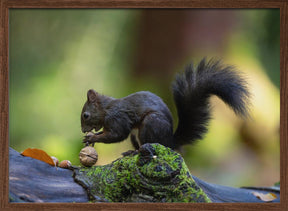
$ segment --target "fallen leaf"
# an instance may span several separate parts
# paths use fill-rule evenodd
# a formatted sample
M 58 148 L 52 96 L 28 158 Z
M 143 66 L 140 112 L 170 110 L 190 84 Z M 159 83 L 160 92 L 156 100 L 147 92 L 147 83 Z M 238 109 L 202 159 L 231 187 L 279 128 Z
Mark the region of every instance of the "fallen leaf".
M 253 192 L 251 193 L 259 199 L 263 201 L 267 202 L 274 201 L 272 200 L 277 199 L 277 196 L 273 193 L 268 193 L 266 194 L 258 192 Z
M 24 150 L 21 154 L 24 156 L 30 157 L 36 159 L 40 160 L 52 166 L 55 166 L 55 164 L 52 158 L 44 151 L 39 149 L 33 148 L 28 148 Z

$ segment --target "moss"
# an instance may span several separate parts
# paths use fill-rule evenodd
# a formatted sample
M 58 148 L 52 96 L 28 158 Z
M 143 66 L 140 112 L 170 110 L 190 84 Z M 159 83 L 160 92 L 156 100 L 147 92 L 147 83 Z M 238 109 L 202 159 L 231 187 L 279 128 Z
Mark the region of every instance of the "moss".
M 96 166 L 89 168 L 81 168 L 75 171 L 75 180 L 84 185 L 87 189 L 89 194 L 97 201 L 124 202 L 211 202 L 210 200 L 200 187 L 196 184 L 189 172 L 187 167 L 181 156 L 169 148 L 167 148 L 159 144 L 144 144 L 139 150 L 139 154 L 126 156 L 116 160 L 110 164 L 103 166 Z

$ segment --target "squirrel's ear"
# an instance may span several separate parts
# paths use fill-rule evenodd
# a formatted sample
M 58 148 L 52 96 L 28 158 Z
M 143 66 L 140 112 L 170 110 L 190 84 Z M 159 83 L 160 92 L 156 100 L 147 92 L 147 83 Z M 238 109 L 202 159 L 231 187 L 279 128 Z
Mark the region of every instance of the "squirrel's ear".
M 92 103 L 96 102 L 98 93 L 94 90 L 93 89 L 89 89 L 91 90 L 88 90 L 87 95 L 87 101 Z

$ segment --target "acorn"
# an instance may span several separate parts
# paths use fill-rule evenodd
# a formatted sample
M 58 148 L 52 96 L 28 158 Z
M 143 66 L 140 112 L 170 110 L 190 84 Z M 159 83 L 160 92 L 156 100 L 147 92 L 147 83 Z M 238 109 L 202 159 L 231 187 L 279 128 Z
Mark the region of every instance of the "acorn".
M 64 160 L 60 162 L 59 167 L 62 168 L 68 168 L 72 166 L 71 162 L 68 160 Z
M 82 148 L 79 154 L 80 163 L 84 166 L 89 167 L 93 166 L 97 161 L 98 159 L 98 155 L 95 149 L 93 148 L 95 147 L 87 146 L 83 148 Z

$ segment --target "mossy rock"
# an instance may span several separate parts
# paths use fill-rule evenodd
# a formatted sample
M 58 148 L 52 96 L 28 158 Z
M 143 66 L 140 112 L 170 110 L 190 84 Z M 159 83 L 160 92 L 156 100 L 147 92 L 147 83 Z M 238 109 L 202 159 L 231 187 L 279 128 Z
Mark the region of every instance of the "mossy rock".
M 94 166 L 90 168 L 85 167 L 74 170 L 74 177 L 77 182 L 87 189 L 91 201 L 122 202 L 212 202 L 199 186 L 195 182 L 180 154 L 159 144 L 144 144 L 139 150 L 139 154 L 131 154 L 118 159 L 110 164 L 102 166 Z

